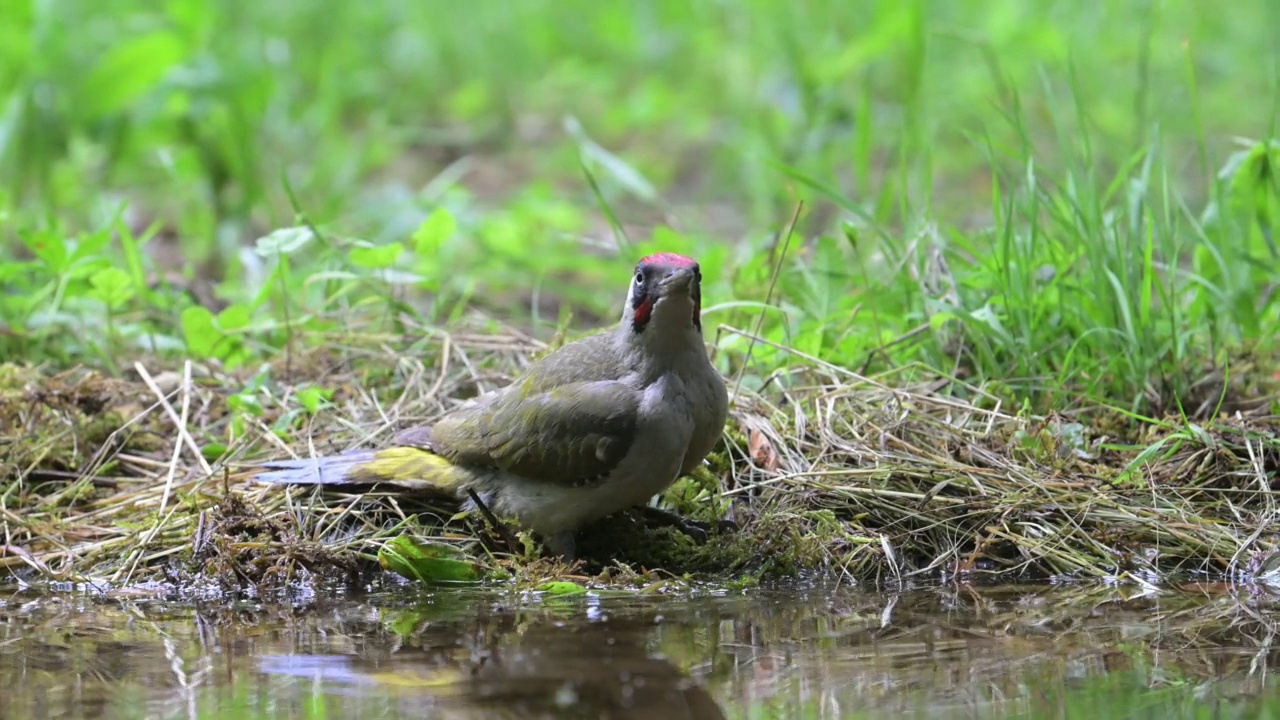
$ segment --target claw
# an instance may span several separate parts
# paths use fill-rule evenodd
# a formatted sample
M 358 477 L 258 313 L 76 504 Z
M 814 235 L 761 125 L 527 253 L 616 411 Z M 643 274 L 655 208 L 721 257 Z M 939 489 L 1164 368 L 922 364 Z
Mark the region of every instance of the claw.
M 692 538 L 699 544 L 703 544 L 710 538 L 712 523 L 687 519 L 675 513 L 650 506 L 642 506 L 641 511 L 646 524 L 656 527 L 674 527 Z M 739 527 L 735 522 L 723 519 L 715 521 L 715 527 L 719 532 L 734 531 Z

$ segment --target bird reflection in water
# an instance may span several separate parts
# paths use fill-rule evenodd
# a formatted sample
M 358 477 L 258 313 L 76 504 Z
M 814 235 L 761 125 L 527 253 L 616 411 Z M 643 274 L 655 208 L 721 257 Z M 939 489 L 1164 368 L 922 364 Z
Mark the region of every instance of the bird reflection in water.
M 420 715 L 425 708 L 441 718 L 541 717 L 694 720 L 725 718 L 723 711 L 707 691 L 674 663 L 646 647 L 653 625 L 641 621 L 575 622 L 571 624 L 551 618 L 522 618 L 506 616 L 476 626 L 469 637 L 459 637 L 452 623 L 426 627 L 410 635 L 395 651 L 357 655 L 278 655 L 261 657 L 258 668 L 264 673 L 302 677 L 321 684 L 324 691 L 342 694 L 374 693 L 395 697 L 395 704 L 408 715 Z

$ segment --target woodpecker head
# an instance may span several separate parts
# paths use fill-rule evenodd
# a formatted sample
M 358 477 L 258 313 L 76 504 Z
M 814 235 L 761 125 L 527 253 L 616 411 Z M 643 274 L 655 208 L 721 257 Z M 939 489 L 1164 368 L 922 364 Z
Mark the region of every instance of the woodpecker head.
M 673 253 L 657 253 L 642 258 L 635 267 L 623 320 L 635 334 L 643 333 L 648 328 L 667 330 L 693 329 L 701 333 L 700 312 L 700 295 L 701 273 L 698 263 L 691 258 Z

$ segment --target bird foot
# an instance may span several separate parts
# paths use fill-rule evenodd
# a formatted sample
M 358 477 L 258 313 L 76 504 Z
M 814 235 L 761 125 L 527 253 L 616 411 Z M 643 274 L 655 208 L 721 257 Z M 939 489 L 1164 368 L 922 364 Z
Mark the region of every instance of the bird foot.
M 699 544 L 705 543 L 709 538 L 713 527 L 720 532 L 730 532 L 738 530 L 738 525 L 733 521 L 724 519 L 718 520 L 714 523 L 689 519 L 672 512 L 649 506 L 642 506 L 641 510 L 643 519 L 647 525 L 655 527 L 673 527 L 692 538 Z

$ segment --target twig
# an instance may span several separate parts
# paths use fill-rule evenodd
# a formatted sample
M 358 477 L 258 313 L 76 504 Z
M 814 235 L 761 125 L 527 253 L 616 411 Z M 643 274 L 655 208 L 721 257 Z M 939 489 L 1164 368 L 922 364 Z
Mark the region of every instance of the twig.
M 135 362 L 134 367 L 148 387 L 156 396 L 161 406 L 174 423 L 181 439 L 186 445 L 195 460 L 200 466 L 207 477 L 212 475 L 212 468 L 205 459 L 194 439 L 187 430 L 186 421 L 171 405 L 166 396 L 146 369 L 140 362 Z M 190 360 L 184 365 L 184 388 L 190 384 Z

